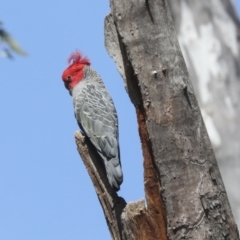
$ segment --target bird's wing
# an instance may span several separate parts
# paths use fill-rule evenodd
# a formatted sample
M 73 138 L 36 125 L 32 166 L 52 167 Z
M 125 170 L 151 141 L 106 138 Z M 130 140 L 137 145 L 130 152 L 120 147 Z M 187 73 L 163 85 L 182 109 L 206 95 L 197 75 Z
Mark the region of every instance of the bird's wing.
M 101 155 L 105 157 L 109 160 L 116 157 L 119 161 L 116 162 L 117 166 L 120 162 L 119 156 L 118 135 L 118 123 L 116 111 L 112 100 L 105 87 L 97 86 L 90 84 L 86 84 L 82 89 L 81 93 L 75 100 L 75 116 L 79 124 L 79 125 L 97 149 Z

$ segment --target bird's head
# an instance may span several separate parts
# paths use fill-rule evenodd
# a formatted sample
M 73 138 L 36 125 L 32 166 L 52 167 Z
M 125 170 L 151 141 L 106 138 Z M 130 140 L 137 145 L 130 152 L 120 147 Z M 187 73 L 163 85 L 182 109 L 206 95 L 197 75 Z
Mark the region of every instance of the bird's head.
M 64 82 L 65 87 L 69 90 L 73 89 L 75 85 L 81 81 L 83 79 L 84 75 L 84 67 L 90 65 L 90 62 L 88 58 L 82 56 L 82 55 L 79 51 L 75 51 L 77 52 L 72 53 L 68 59 L 68 63 L 70 64 L 68 68 L 64 70 L 63 74 L 62 75 L 62 79 Z

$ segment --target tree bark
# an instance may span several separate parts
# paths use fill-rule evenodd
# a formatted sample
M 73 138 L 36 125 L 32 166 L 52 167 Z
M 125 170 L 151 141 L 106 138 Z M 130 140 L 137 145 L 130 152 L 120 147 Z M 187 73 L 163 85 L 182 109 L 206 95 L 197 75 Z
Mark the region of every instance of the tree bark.
M 104 213 L 105 217 L 112 239 L 117 240 L 142 240 L 146 239 L 150 240 L 163 239 L 163 240 L 167 239 L 166 234 L 166 225 L 162 223 L 162 220 L 164 215 L 161 211 L 158 213 L 150 213 L 149 209 L 146 208 L 143 200 L 126 204 L 125 200 L 117 195 L 117 194 L 109 185 L 104 168 L 99 156 L 89 140 L 80 132 L 75 132 L 75 139 L 79 153 L 85 165 L 93 184 Z M 159 206 L 159 202 L 157 200 L 161 197 L 155 193 L 156 199 L 151 200 L 156 203 L 156 207 L 153 206 L 153 210 L 157 210 Z M 149 168 L 148 172 L 150 175 L 152 166 L 150 164 L 145 166 Z
M 167 2 L 163 0 L 152 1 L 148 0 L 111 0 L 111 14 L 105 18 L 105 44 L 108 51 L 115 61 L 120 73 L 123 77 L 131 100 L 135 105 L 144 160 L 144 182 L 146 205 L 141 201 L 128 204 L 116 214 L 111 213 L 116 209 L 112 199 L 119 199 L 116 195 L 111 196 L 111 189 L 103 185 L 108 185 L 104 171 L 100 176 L 94 172 L 102 172 L 101 166 L 89 164 L 88 171 L 93 180 L 98 195 L 99 188 L 103 197 L 99 199 L 102 205 L 104 201 L 110 201 L 110 208 L 103 206 L 107 222 L 116 222 L 109 226 L 113 239 L 131 240 L 182 239 L 239 239 L 238 232 L 230 207 L 226 193 L 211 145 L 189 77 L 185 63 L 180 49 Z M 89 162 L 95 161 L 91 155 L 91 145 L 86 145 L 89 150 L 84 156 L 81 149 L 82 141 L 76 141 L 83 160 Z M 102 184 L 97 184 L 94 182 L 100 182 L 100 177 Z M 116 236 L 112 232 L 117 232 Z M 111 230 L 115 226 L 115 230 Z
M 99 156 L 89 140 L 79 131 L 75 133 L 75 139 L 79 153 L 83 161 L 95 188 L 97 195 L 104 212 L 106 221 L 110 231 L 112 238 L 117 240 L 121 238 L 121 223 L 119 219 L 126 204 L 125 200 L 117 195 L 117 194 L 111 187 L 108 183 L 105 170 L 101 161 L 99 161 Z
M 240 24 L 233 2 L 229 0 L 194 0 L 190 1 L 186 0 L 179 1 L 169 0 L 170 8 L 172 14 L 181 48 L 185 59 L 201 110 L 219 165 L 238 226 L 240 226 L 240 193 L 239 189 L 240 177 L 240 103 L 240 83 L 239 79 L 240 75 Z

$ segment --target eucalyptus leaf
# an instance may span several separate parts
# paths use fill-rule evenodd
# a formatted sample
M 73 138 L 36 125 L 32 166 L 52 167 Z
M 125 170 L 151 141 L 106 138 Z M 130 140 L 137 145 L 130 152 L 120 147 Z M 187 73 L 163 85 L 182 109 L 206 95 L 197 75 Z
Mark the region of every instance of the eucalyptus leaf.
M 0 36 L 2 40 L 2 41 L 6 42 L 13 51 L 21 55 L 27 55 L 27 53 L 21 49 L 21 48 L 18 42 L 9 35 L 4 29 L 0 29 Z

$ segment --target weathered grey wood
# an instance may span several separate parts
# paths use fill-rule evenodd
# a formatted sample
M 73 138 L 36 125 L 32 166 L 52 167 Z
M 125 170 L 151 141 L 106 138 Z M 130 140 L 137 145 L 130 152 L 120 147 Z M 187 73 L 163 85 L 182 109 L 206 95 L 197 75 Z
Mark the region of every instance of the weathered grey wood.
M 169 0 L 171 10 L 175 24 L 178 37 L 194 88 L 203 116 L 218 162 L 237 224 L 240 226 L 240 160 L 240 74 L 240 25 L 233 1 L 227 0 L 185 0 L 179 1 L 173 0 Z
M 110 13 L 105 20 L 105 45 L 109 53 L 113 58 L 117 64 L 118 70 L 125 80 L 125 86 L 133 103 L 136 107 L 137 119 L 138 117 L 139 132 L 141 140 L 144 158 L 144 181 L 145 195 L 148 206 L 147 209 L 142 202 L 131 203 L 127 205 L 122 216 L 123 234 L 124 239 L 167 239 L 166 220 L 166 215 L 160 192 L 161 189 L 156 170 L 155 170 L 152 153 L 150 151 L 149 143 L 149 138 L 146 127 L 145 117 L 143 114 L 141 103 L 141 93 L 137 91 L 138 87 L 136 85 L 135 76 L 130 62 L 128 61 L 124 46 L 118 34 L 114 25 L 113 19 Z
M 117 195 L 117 194 L 111 187 L 108 182 L 104 168 L 103 164 L 100 160 L 100 158 L 97 153 L 95 149 L 90 142 L 80 131 L 75 133 L 75 138 L 78 150 L 81 157 L 85 165 L 93 184 L 99 200 L 104 212 L 105 218 L 110 232 L 113 239 L 117 240 L 121 240 L 121 222 L 120 217 L 123 210 L 126 204 L 125 200 Z
M 163 231 L 166 218 L 168 239 L 239 239 L 237 230 L 217 164 L 201 115 L 177 39 L 168 6 L 165 0 L 146 1 L 142 0 L 111 0 L 111 6 L 114 25 L 110 29 L 116 27 L 119 43 L 114 45 L 114 50 L 109 43 L 106 47 L 111 50 L 111 55 L 119 55 L 118 44 L 121 51 L 123 62 L 115 57 L 116 64 L 125 68 L 126 83 L 130 97 L 136 108 L 143 151 L 145 168 L 145 186 L 148 220 L 152 223 L 155 218 L 155 225 L 152 229 L 158 229 L 156 239 L 165 239 L 167 234 Z M 140 221 L 135 224 L 140 229 Z M 123 225 L 126 230 L 128 224 Z M 147 238 L 134 238 L 138 239 L 149 239 Z
M 125 87 L 126 85 L 126 77 L 125 73 L 126 69 L 126 66 L 124 66 L 123 57 L 120 46 L 119 37 L 117 33 L 117 31 L 113 21 L 112 15 L 110 14 L 105 17 L 104 26 L 104 34 L 105 46 L 108 52 L 108 53 L 113 59 L 117 65 L 116 65 L 118 70 L 122 77 L 125 83 Z
M 81 132 L 75 132 L 75 139 L 79 153 L 85 165 L 91 179 L 104 213 L 105 217 L 112 239 L 117 240 L 145 240 L 168 239 L 165 237 L 158 234 L 166 230 L 166 228 L 164 228 L 159 231 L 159 224 L 161 220 L 155 223 L 156 219 L 162 218 L 162 213 L 160 212 L 156 214 L 152 213 L 153 218 L 150 216 L 151 208 L 146 208 L 144 201 L 131 202 L 126 205 L 125 200 L 117 195 L 117 193 L 109 186 L 103 164 L 101 162 L 98 155 L 89 140 L 85 138 Z M 159 196 L 152 200 L 153 201 L 158 200 Z M 157 209 L 159 204 L 157 203 L 154 209 Z M 151 169 L 151 164 L 148 163 L 148 167 Z M 159 218 L 155 216 L 159 214 Z M 150 183 L 149 179 L 147 179 Z

